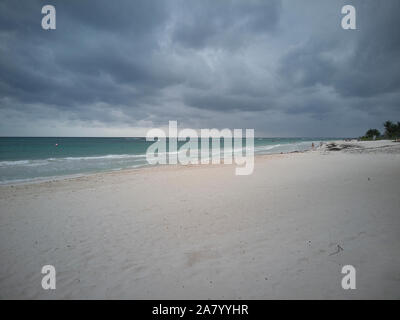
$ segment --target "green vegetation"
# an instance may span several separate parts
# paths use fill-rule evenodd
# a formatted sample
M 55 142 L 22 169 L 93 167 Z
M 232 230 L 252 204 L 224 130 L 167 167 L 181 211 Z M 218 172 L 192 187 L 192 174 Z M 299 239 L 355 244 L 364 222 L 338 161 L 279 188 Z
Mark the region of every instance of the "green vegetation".
M 386 121 L 383 125 L 385 129 L 385 131 L 383 135 L 382 135 L 378 129 L 370 129 L 366 132 L 364 136 L 359 139 L 361 140 L 373 140 L 378 139 L 376 140 L 385 139 L 396 139 L 396 140 L 400 138 L 400 122 L 394 123 L 390 121 Z
M 390 121 L 386 121 L 384 124 L 385 130 L 385 137 L 391 139 L 396 139 L 400 138 L 400 122 L 397 122 L 397 124 L 395 124 Z
M 373 139 L 374 135 L 377 138 L 379 138 L 381 135 L 380 131 L 376 129 L 370 129 L 366 132 L 365 136 L 366 138 Z

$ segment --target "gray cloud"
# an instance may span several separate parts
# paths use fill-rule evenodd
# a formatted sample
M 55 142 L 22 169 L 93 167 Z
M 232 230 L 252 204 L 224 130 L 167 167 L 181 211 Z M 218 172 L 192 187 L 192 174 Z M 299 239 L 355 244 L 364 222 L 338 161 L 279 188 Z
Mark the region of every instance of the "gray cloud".
M 374 0 L 352 1 L 357 10 L 357 30 L 345 31 L 340 26 L 341 8 L 347 1 L 294 1 L 284 0 L 262 1 L 229 0 L 217 1 L 178 0 L 164 1 L 62 1 L 7 1 L 0 2 L 0 135 L 43 134 L 56 135 L 65 133 L 58 128 L 85 126 L 107 129 L 125 126 L 138 127 L 167 124 L 167 120 L 178 120 L 183 126 L 255 128 L 258 135 L 289 136 L 322 136 L 359 135 L 370 126 L 379 127 L 385 119 L 400 120 L 400 82 L 400 2 L 388 0 L 378 5 Z M 53 3 L 57 10 L 57 29 L 52 31 L 41 30 L 41 6 Z
M 227 48 L 237 47 L 238 43 L 241 44 L 249 36 L 259 33 L 265 33 L 275 30 L 279 17 L 279 13 L 281 8 L 281 4 L 279 0 L 264 1 L 256 0 L 251 0 L 247 1 L 237 0 L 213 1 L 214 0 L 194 1 L 181 1 L 176 2 L 174 14 L 175 22 L 172 36 L 175 41 L 187 47 L 200 48 L 210 46 Z

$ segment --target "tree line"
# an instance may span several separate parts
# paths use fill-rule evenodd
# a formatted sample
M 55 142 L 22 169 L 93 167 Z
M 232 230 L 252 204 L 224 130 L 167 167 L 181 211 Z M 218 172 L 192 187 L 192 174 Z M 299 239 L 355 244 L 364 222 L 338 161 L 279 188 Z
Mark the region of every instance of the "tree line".
M 363 140 L 380 139 L 396 139 L 400 138 L 400 122 L 394 123 L 391 121 L 387 121 L 383 124 L 384 126 L 385 131 L 382 135 L 381 132 L 377 129 L 369 129 L 361 139 Z

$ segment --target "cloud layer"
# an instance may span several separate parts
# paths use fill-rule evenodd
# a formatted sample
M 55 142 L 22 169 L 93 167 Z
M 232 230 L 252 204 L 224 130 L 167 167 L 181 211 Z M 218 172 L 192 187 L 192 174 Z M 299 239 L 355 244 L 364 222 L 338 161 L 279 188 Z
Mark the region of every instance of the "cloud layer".
M 198 128 L 255 128 L 258 136 L 358 136 L 371 126 L 380 128 L 384 119 L 400 120 L 400 1 L 386 0 L 382 4 L 372 0 L 352 1 L 357 10 L 357 30 L 342 30 L 341 25 L 341 9 L 348 1 L 310 0 L 306 1 L 274 0 L 270 1 L 244 0 L 188 0 L 98 1 L 7 1 L 0 2 L 0 135 L 143 135 L 147 127 L 168 125 L 168 120 L 178 120 L 180 126 Z M 41 28 L 41 7 L 52 3 L 57 9 L 57 30 L 46 31 Z

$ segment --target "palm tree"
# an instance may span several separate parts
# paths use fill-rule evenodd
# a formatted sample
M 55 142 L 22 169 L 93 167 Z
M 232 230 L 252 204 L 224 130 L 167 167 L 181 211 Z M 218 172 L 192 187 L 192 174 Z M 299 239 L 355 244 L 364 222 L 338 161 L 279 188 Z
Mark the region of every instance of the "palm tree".
M 391 121 L 386 121 L 383 125 L 385 128 L 385 136 L 390 139 L 394 138 L 396 136 L 396 132 L 398 129 L 398 123 L 397 125 L 395 124 Z
M 375 137 L 380 137 L 381 133 L 380 134 L 379 130 L 375 129 L 370 129 L 366 132 L 365 136 L 366 138 L 371 139 Z
M 385 136 L 388 138 L 394 138 L 398 135 L 399 135 L 400 126 L 400 122 L 399 122 L 396 124 L 390 121 L 386 121 L 384 124 L 385 130 Z

